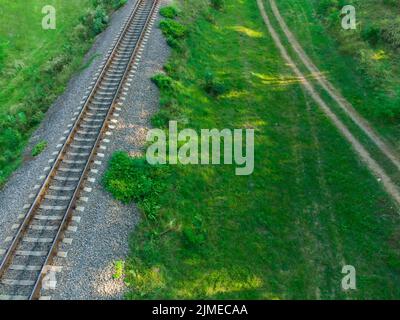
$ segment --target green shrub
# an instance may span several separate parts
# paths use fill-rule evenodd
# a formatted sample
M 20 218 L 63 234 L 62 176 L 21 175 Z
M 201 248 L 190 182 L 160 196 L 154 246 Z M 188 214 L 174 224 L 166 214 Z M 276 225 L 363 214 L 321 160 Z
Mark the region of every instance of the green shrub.
M 127 0 L 114 0 L 112 5 L 113 9 L 117 9 L 121 7 L 127 3 Z
M 102 32 L 107 26 L 109 19 L 106 11 L 103 7 L 99 6 L 98 6 L 95 11 L 93 23 L 93 30 L 96 35 Z
M 221 10 L 224 6 L 225 5 L 225 1 L 223 0 L 211 0 L 211 2 L 210 2 L 212 7 L 217 10 Z
M 81 19 L 81 24 L 82 24 L 87 27 L 90 31 L 90 36 L 94 36 L 102 32 L 107 26 L 109 19 L 107 12 L 104 6 L 100 5 L 99 5 L 93 10 L 89 10 Z
M 163 33 L 167 38 L 178 39 L 184 38 L 187 32 L 187 28 L 178 22 L 174 20 L 170 19 L 167 19 L 160 22 L 160 27 Z
M 161 73 L 152 77 L 151 80 L 161 89 L 171 89 L 173 84 L 173 79 L 166 75 L 162 73 Z
M 113 154 L 106 172 L 103 178 L 103 184 L 108 191 L 118 200 L 126 204 L 135 201 L 146 215 L 147 218 L 156 219 L 156 214 L 159 208 L 158 203 L 158 197 L 165 187 L 159 183 L 154 182 L 160 180 L 157 178 L 166 176 L 166 167 L 154 166 L 148 164 L 145 158 L 132 158 L 125 152 L 120 151 Z
M 205 241 L 205 236 L 201 233 L 197 232 L 195 228 L 191 227 L 184 227 L 182 231 L 183 239 L 186 246 L 194 248 L 199 246 L 203 244 Z
M 184 227 L 183 227 L 182 231 L 183 241 L 186 246 L 195 249 L 200 247 L 206 240 L 206 232 L 203 225 L 203 220 L 201 216 L 199 215 L 195 215 L 192 219 L 191 223 L 190 223 Z
M 216 80 L 214 73 L 210 72 L 206 72 L 205 76 L 204 85 L 204 90 L 209 94 L 213 96 L 218 96 L 222 94 L 226 91 L 225 87 L 220 81 Z
M 371 45 L 375 45 L 378 43 L 380 36 L 381 32 L 380 28 L 374 25 L 368 24 L 361 32 L 361 36 L 364 41 L 368 41 Z
M 128 1 L 126 0 L 92 0 L 92 6 L 95 7 L 101 6 L 105 8 L 109 9 L 111 8 L 116 9 L 123 5 Z
M 42 141 L 35 145 L 32 150 L 31 154 L 34 158 L 35 157 L 42 153 L 47 146 L 47 141 L 43 140 Z
M 89 37 L 90 39 L 90 34 L 89 30 L 87 26 L 81 23 L 74 27 L 72 37 L 81 40 L 87 40 Z
M 42 66 L 41 71 L 49 75 L 52 75 L 56 73 L 60 73 L 67 64 L 71 61 L 71 57 L 67 55 L 63 54 L 56 57 L 55 57 Z
M 172 6 L 168 6 L 160 9 L 160 15 L 166 18 L 173 19 L 177 17 L 179 13 L 178 9 L 176 7 Z

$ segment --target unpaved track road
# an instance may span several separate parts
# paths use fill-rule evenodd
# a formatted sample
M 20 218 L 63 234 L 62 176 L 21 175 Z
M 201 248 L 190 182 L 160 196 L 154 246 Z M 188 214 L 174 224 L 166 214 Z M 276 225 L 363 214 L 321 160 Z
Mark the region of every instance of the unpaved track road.
M 262 0 L 257 0 L 258 8 L 272 38 L 279 50 L 283 58 L 299 79 L 306 90 L 317 104 L 351 145 L 354 150 L 369 169 L 382 183 L 385 189 L 391 196 L 400 207 L 400 193 L 398 188 L 380 165 L 376 162 L 365 148 L 325 102 L 318 93 L 312 84 L 306 78 L 289 55 L 278 34 L 272 25 L 266 11 Z M 353 119 L 363 130 L 380 149 L 400 170 L 400 162 L 391 149 L 379 138 L 359 115 L 351 108 L 353 112 L 350 112 L 348 103 L 344 103 L 344 98 L 335 93 L 332 86 L 327 80 L 322 77 L 316 77 L 320 83 L 345 110 L 347 114 L 357 116 L 358 122 Z M 282 28 L 285 26 L 284 31 L 291 45 L 299 55 L 311 72 L 320 74 L 320 72 L 310 60 L 289 30 L 279 13 L 274 1 L 269 0 L 274 9 L 274 14 L 278 14 L 277 19 Z
M 320 70 L 318 69 L 305 52 L 297 40 L 288 27 L 280 13 L 275 1 L 276 0 L 269 0 L 273 13 L 280 26 L 292 47 L 295 51 L 300 59 L 310 72 L 311 74 L 315 75 L 315 78 L 322 87 L 332 98 L 339 106 L 352 120 L 375 144 L 391 161 L 396 166 L 399 171 L 400 169 L 400 158 L 398 154 L 376 133 L 367 120 L 362 117 L 354 108 L 326 78 Z

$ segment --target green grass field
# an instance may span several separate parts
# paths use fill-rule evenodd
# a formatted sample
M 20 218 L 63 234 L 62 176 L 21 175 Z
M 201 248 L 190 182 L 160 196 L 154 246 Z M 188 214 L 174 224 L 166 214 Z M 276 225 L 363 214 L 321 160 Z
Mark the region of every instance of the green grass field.
M 41 121 L 45 112 L 58 95 L 63 92 L 68 81 L 74 72 L 78 71 L 82 64 L 82 58 L 90 46 L 95 35 L 104 29 L 107 19 L 106 14 L 126 1 L 119 0 L 26 0 L 22 1 L 0 0 L 0 143 L 0 186 L 4 183 L 9 175 L 21 162 L 21 154 L 32 131 Z M 46 5 L 52 5 L 56 10 L 56 30 L 43 30 L 42 25 L 42 8 Z
M 271 299 L 383 299 L 400 297 L 399 216 L 391 201 L 345 141 L 308 96 L 282 60 L 261 19 L 254 0 L 228 1 L 221 12 L 211 8 L 206 0 L 177 1 L 181 10 L 178 21 L 187 27 L 187 32 L 180 38 L 169 28 L 168 41 L 175 49 L 165 68 L 167 75 L 154 80 L 161 88 L 161 111 L 152 119 L 155 126 L 165 126 L 168 120 L 178 120 L 182 128 L 252 128 L 256 129 L 255 170 L 251 176 L 235 176 L 233 166 L 169 166 L 153 168 L 147 166 L 140 160 L 131 160 L 122 154 L 114 156 L 104 180 L 107 189 L 120 199 L 136 201 L 143 212 L 143 219 L 134 231 L 130 240 L 131 254 L 125 265 L 124 276 L 130 290 L 127 298 Z M 342 267 L 347 264 L 355 266 L 357 273 L 357 290 L 344 292 L 341 288 Z

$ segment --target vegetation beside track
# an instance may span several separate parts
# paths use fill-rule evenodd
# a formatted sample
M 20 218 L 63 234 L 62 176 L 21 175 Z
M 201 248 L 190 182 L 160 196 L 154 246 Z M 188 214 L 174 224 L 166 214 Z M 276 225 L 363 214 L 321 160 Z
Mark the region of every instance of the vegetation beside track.
M 47 146 L 47 141 L 43 140 L 38 143 L 32 148 L 31 155 L 34 157 L 38 156 L 41 152 L 42 153 Z
M 109 13 L 124 4 L 127 0 L 54 0 L 50 1 L 40 0 L 30 0 L 18 1 L 0 0 L 0 11 L 1 15 L 0 28 L 0 178 L 0 187 L 21 162 L 22 152 L 32 132 L 40 122 L 51 103 L 63 92 L 68 81 L 74 72 L 79 71 L 84 54 L 89 48 L 95 36 L 107 26 Z M 43 30 L 41 25 L 44 15 L 41 11 L 45 5 L 53 5 L 56 10 L 56 30 Z
M 183 37 L 173 38 L 174 50 L 163 74 L 152 78 L 161 90 L 161 109 L 153 118 L 153 126 L 165 128 L 169 120 L 177 120 L 181 128 L 252 128 L 256 129 L 255 170 L 251 176 L 235 176 L 233 166 L 169 166 L 141 169 L 143 160 L 132 160 L 121 154 L 114 156 L 105 179 L 106 186 L 115 196 L 124 191 L 142 207 L 148 201 L 154 204 L 133 232 L 130 242 L 131 253 L 124 265 L 124 277 L 129 289 L 128 299 L 148 298 L 263 299 L 333 299 L 400 298 L 399 216 L 391 201 L 341 136 L 302 89 L 299 79 L 295 78 L 282 60 L 262 21 L 255 1 L 216 1 L 195 0 L 178 2 L 180 9 L 178 20 L 188 30 Z M 346 264 L 354 265 L 357 271 L 357 290 L 344 292 L 341 288 L 342 268 Z M 146 185 L 156 186 L 159 191 L 142 193 L 135 198 L 130 190 Z M 133 173 L 124 177 L 126 171 Z

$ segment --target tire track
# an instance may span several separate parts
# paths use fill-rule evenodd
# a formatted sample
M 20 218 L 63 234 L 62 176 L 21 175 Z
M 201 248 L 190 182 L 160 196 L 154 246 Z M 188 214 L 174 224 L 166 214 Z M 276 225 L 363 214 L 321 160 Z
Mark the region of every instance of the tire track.
M 280 26 L 292 47 L 308 70 L 313 74 L 318 82 L 322 87 L 338 105 L 352 120 L 373 142 L 381 151 L 395 165 L 398 170 L 400 170 L 400 157 L 375 131 L 368 122 L 368 121 L 361 116 L 354 108 L 339 92 L 315 65 L 311 60 L 290 30 L 280 13 L 275 1 L 276 0 L 269 0 L 271 7 L 273 13 Z
M 400 208 L 400 194 L 398 189 L 391 179 L 377 162 L 372 158 L 370 154 L 365 148 L 330 108 L 322 99 L 313 86 L 299 69 L 289 55 L 282 43 L 279 36 L 271 23 L 264 6 L 262 0 L 257 0 L 259 11 L 270 34 L 280 52 L 283 59 L 287 62 L 289 66 L 296 75 L 300 79 L 303 86 L 313 99 L 320 107 L 325 114 L 332 122 L 351 145 L 354 150 L 369 169 L 378 179 L 380 179 L 385 189 L 395 201 Z M 400 161 L 399 163 L 399 169 L 400 167 Z

